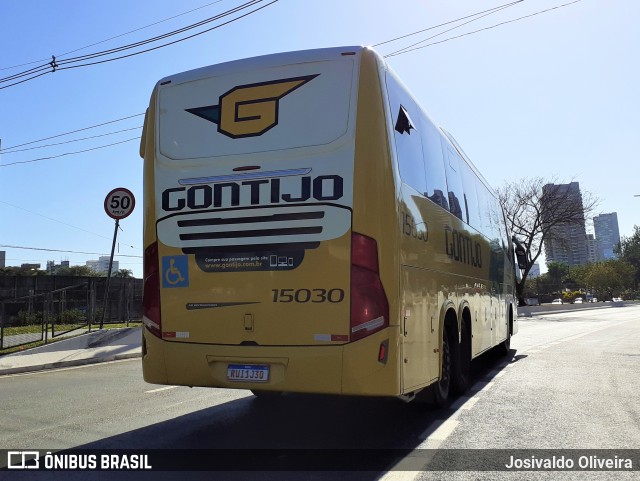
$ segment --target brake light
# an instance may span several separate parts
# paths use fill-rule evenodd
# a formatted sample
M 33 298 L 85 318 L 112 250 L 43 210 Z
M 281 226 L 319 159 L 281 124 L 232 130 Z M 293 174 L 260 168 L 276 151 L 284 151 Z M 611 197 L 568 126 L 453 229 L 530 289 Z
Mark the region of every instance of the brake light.
M 351 302 L 350 341 L 356 341 L 389 326 L 389 310 L 387 298 L 379 276 L 378 252 L 376 240 L 358 233 L 352 233 L 351 262 Z
M 156 241 L 145 249 L 144 258 L 144 276 L 142 309 L 143 319 L 143 323 L 151 333 L 158 337 L 162 338 L 161 321 L 160 298 L 160 279 L 159 270 L 158 243 Z

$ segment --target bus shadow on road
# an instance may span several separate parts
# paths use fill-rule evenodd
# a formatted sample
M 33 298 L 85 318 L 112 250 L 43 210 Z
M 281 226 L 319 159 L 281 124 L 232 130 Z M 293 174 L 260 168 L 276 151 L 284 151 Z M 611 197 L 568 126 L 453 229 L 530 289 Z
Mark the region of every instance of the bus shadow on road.
M 238 450 L 246 453 L 247 459 L 261 459 L 262 454 L 276 450 L 277 468 L 287 470 L 286 462 L 291 461 L 293 466 L 300 467 L 300 456 L 304 455 L 303 464 L 309 471 L 331 470 L 368 471 L 366 475 L 348 476 L 348 479 L 375 479 L 393 467 L 398 460 L 422 444 L 431 427 L 446 420 L 455 413 L 455 407 L 436 409 L 421 404 L 407 403 L 391 398 L 347 397 L 290 393 L 275 397 L 259 398 L 251 394 L 215 405 L 224 390 L 193 390 L 199 396 L 210 396 L 212 406 L 80 446 L 76 449 L 109 450 L 167 450 L 167 457 L 175 450 L 193 450 L 214 457 L 227 453 L 226 462 L 238 458 Z M 471 385 L 489 380 L 511 363 L 524 358 L 511 350 L 509 355 L 500 357 L 490 352 L 473 361 Z M 184 391 L 175 390 L 177 402 L 184 397 Z M 265 465 L 260 471 L 277 471 L 271 466 Z M 167 397 L 163 400 L 170 407 L 175 401 Z M 319 460 L 314 466 L 314 452 Z M 143 412 L 148 412 L 151 407 L 144 407 Z M 172 396 L 173 389 L 164 396 Z M 247 466 L 256 467 L 247 460 Z

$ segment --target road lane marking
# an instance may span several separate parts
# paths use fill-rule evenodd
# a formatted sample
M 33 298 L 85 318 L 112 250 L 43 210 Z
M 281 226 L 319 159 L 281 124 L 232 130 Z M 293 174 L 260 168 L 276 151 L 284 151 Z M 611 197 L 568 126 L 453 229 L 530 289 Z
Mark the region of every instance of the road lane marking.
M 471 397 L 465 396 L 457 399 L 454 403 L 449 406 L 449 410 L 453 411 L 464 410 L 470 410 L 478 401 L 480 397 L 474 396 Z
M 168 390 L 174 389 L 180 386 L 166 386 L 164 387 L 155 389 L 143 392 L 146 394 L 149 393 L 155 393 Z
M 495 381 L 478 381 L 472 386 L 470 390 L 473 391 L 479 392 L 484 391 L 491 389 L 495 383 Z
M 419 436 L 419 439 L 422 439 L 427 442 L 431 442 L 435 441 L 439 444 L 447 438 L 455 429 L 461 422 L 456 419 L 448 419 L 436 426 L 434 431 L 432 427 L 430 427 Z
M 469 399 L 461 406 L 460 405 L 460 409 L 465 410 L 471 410 L 475 404 L 479 401 L 480 397 L 473 397 Z

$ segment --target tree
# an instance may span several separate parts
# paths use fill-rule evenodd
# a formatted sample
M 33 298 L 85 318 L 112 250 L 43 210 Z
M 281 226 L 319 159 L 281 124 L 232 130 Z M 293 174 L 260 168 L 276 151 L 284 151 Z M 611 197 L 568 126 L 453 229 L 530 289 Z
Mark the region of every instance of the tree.
M 112 277 L 123 278 L 129 278 L 133 277 L 133 273 L 131 270 L 127 269 L 119 269 L 119 270 L 114 273 L 113 273 Z
M 597 199 L 588 192 L 581 192 L 582 203 L 578 202 L 569 190 L 561 188 L 555 179 L 547 180 L 541 177 L 506 182 L 498 190 L 498 195 L 512 232 L 521 243 L 525 249 L 527 257 L 531 259 L 530 265 L 522 271 L 522 278 L 517 282 L 516 287 L 520 305 L 524 305 L 524 288 L 531 266 L 541 256 L 544 241 L 553 239 L 558 227 L 562 225 L 584 225 L 585 217 L 591 217 L 598 203 Z
M 547 277 L 549 284 L 548 284 L 551 289 L 551 292 L 556 293 L 561 292 L 563 285 L 563 280 L 567 277 L 569 268 L 568 264 L 559 262 L 550 262 L 547 266 Z
M 88 277 L 94 277 L 99 276 L 91 267 L 84 265 L 86 266 L 80 266 L 60 267 L 56 270 L 55 275 L 58 276 Z
M 634 288 L 638 289 L 640 282 L 640 227 L 636 225 L 634 227 L 634 233 L 629 237 L 622 236 L 619 244 L 616 249 L 616 252 L 621 260 L 625 261 L 633 267 L 635 271 L 634 274 Z
M 0 276 L 39 276 L 46 275 L 47 272 L 39 269 L 35 269 L 27 267 L 8 266 L 6 267 L 0 268 Z
M 615 297 L 619 297 L 624 290 L 629 288 L 633 285 L 635 270 L 633 266 L 623 260 L 614 259 L 591 264 L 587 266 L 584 278 L 585 284 L 596 292 L 598 297 L 608 299 Z

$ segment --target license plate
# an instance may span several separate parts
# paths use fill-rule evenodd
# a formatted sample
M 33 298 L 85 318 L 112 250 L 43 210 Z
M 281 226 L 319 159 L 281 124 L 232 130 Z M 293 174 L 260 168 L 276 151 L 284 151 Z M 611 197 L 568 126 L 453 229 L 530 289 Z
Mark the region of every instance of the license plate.
M 269 365 L 249 365 L 229 364 L 227 371 L 227 379 L 230 381 L 259 382 L 268 382 L 269 376 Z

